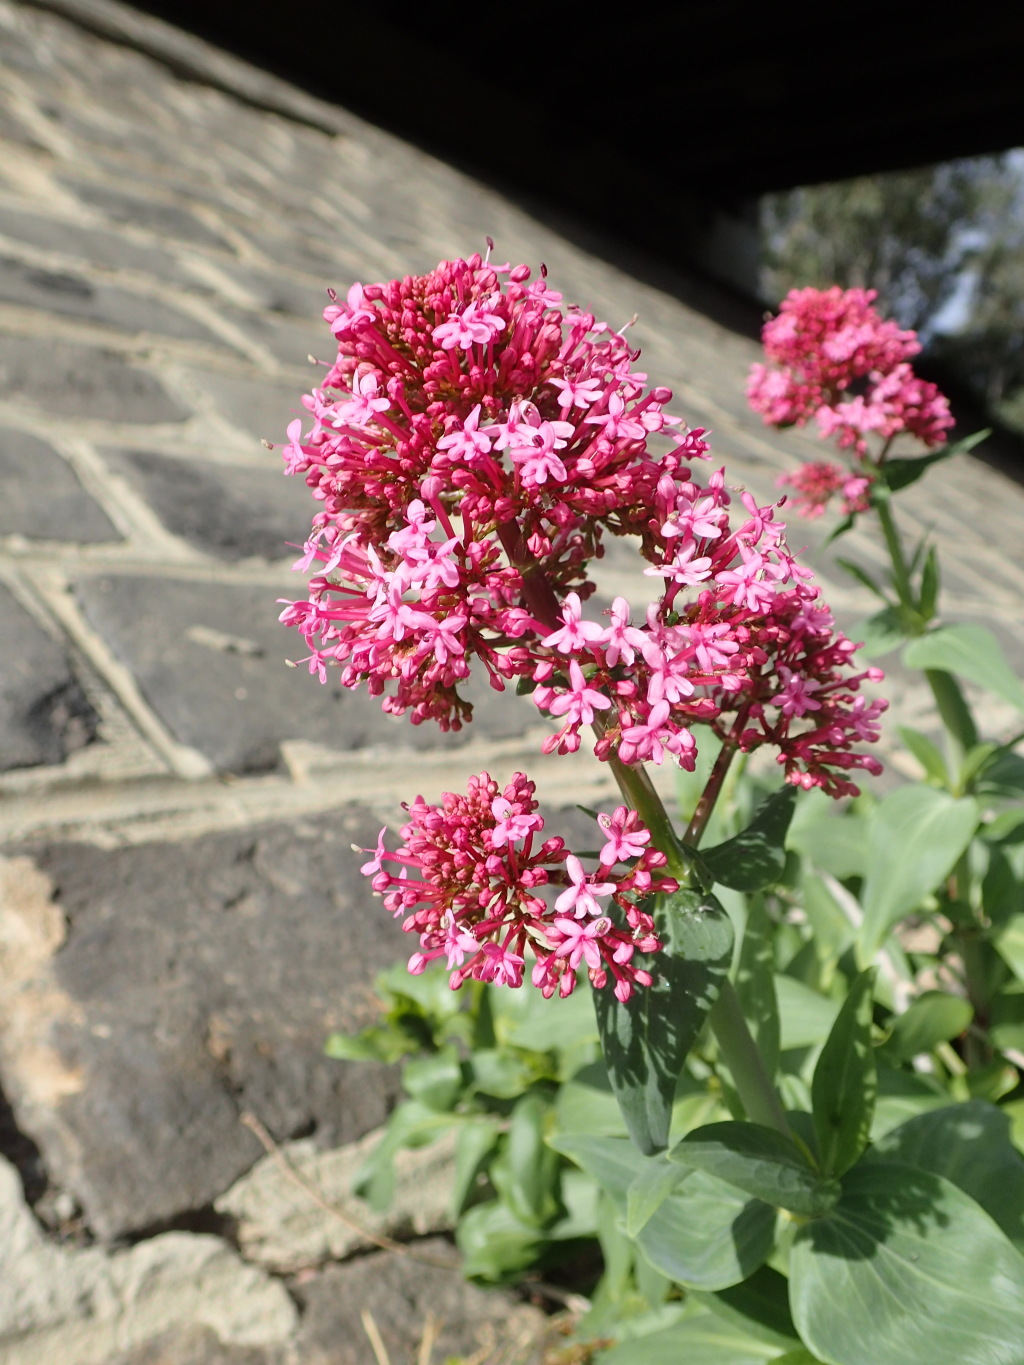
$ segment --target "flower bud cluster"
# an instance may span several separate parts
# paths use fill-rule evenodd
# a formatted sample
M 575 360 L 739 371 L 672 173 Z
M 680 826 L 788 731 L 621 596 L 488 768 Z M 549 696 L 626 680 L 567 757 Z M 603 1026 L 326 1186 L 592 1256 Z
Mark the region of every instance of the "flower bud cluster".
M 651 835 L 626 806 L 598 817 L 605 839 L 596 870 L 589 872 L 558 836 L 542 840 L 544 824 L 534 799 L 535 785 L 518 772 L 503 791 L 486 772 L 470 779 L 466 796 L 444 793 L 440 807 L 418 798 L 408 809 L 409 820 L 399 833 L 404 843 L 392 854 L 385 849 L 383 828 L 372 856 L 362 869 L 406 931 L 419 934 L 421 948 L 409 961 L 410 972 L 419 973 L 433 960 L 445 958 L 453 990 L 469 979 L 513 986 L 522 985 L 528 952 L 535 959 L 531 981 L 547 996 L 572 994 L 582 965 L 596 989 L 610 983 L 618 999 L 626 1001 L 636 985 L 650 985 L 651 975 L 633 956 L 657 952 L 661 946 L 651 915 L 641 907 L 643 899 L 656 892 L 677 890 L 677 881 L 659 874 L 666 862 L 665 855 L 649 846 Z
M 930 448 L 943 444 L 953 423 L 948 402 L 935 385 L 916 377 L 908 361 L 922 349 L 915 332 L 881 318 L 873 306 L 875 290 L 794 288 L 783 301 L 778 315 L 766 323 L 761 334 L 768 364 L 753 365 L 747 387 L 748 401 L 769 425 L 783 427 L 815 421 L 822 438 L 834 440 L 840 450 L 851 452 L 855 467 L 852 474 L 829 462 L 809 462 L 778 481 L 797 490 L 797 510 L 807 517 L 820 516 L 833 493 L 840 492 L 842 513 L 851 515 L 868 510 L 875 465 L 868 453 L 868 437 L 875 437 L 881 446 L 880 460 L 896 436 L 906 433 Z
M 691 726 L 700 721 L 745 744 L 776 743 L 790 780 L 838 793 L 855 789 L 832 770 L 873 766 L 849 746 L 874 736 L 853 696 L 865 675 L 848 673 L 851 648 L 817 604 L 817 591 L 786 549 L 783 526 L 746 492 L 735 502 L 721 468 L 699 482 L 692 464 L 709 456 L 703 430 L 688 430 L 666 412 L 670 390 L 648 386 L 624 337 L 577 308 L 561 309 L 561 296 L 523 266 L 495 266 L 476 257 L 441 264 L 430 275 L 353 288 L 324 312 L 339 348 L 322 386 L 304 399 L 313 427 L 293 421 L 284 455 L 288 472 L 303 475 L 321 506 L 298 568 L 313 570 L 309 600 L 287 604 L 281 618 L 304 635 L 311 672 L 339 666 L 344 687 L 365 686 L 388 711 L 456 730 L 472 716 L 461 689 L 477 659 L 498 691 L 515 680 L 556 724 L 544 748 L 564 753 L 579 749 L 584 726 L 598 730 L 597 756 L 630 764 L 670 759 L 692 769 L 697 749 Z M 595 588 L 586 571 L 608 534 L 637 537 L 657 599 L 637 613 L 620 597 L 601 621 L 585 619 L 584 604 Z M 795 705 L 780 668 L 805 679 L 817 702 Z

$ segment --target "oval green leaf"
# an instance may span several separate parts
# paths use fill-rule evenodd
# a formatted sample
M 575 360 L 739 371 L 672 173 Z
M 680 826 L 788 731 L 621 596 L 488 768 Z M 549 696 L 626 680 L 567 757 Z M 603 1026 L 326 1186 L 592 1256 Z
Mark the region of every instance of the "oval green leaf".
M 742 1281 L 762 1265 L 773 1249 L 776 1213 L 770 1205 L 747 1196 L 722 1180 L 698 1171 L 662 1203 L 635 1240 L 648 1261 L 669 1278 L 695 1288 L 710 1290 L 726 1288 Z
M 846 1177 L 842 1201 L 830 1215 L 798 1229 L 790 1255 L 790 1303 L 800 1337 L 813 1353 L 831 1365 L 920 1365 L 924 1362 L 954 1362 L 958 1365 L 1019 1365 L 1024 1357 L 1024 1260 L 984 1211 L 955 1185 L 933 1174 L 900 1163 L 863 1163 Z
M 630 1135 L 642 1153 L 650 1155 L 667 1148 L 676 1087 L 682 1066 L 715 1000 L 730 965 L 733 933 L 727 914 L 715 897 L 686 889 L 657 899 L 655 917 L 664 947 L 652 960 L 653 986 L 636 990 L 625 1005 L 616 999 L 610 985 L 593 993 L 599 1033 L 609 1079 Z
M 703 1126 L 687 1135 L 669 1154 L 669 1160 L 714 1176 L 765 1202 L 804 1217 L 819 1217 L 835 1205 L 840 1187 L 833 1181 L 822 1178 L 791 1139 L 771 1129 L 749 1122 L 726 1122 Z
M 868 872 L 863 893 L 863 918 L 860 947 L 863 962 L 870 962 L 895 923 L 921 903 L 949 873 L 969 843 L 977 827 L 980 813 L 978 804 L 972 797 L 958 798 L 924 785 L 907 785 L 889 794 L 871 813 L 868 834 Z

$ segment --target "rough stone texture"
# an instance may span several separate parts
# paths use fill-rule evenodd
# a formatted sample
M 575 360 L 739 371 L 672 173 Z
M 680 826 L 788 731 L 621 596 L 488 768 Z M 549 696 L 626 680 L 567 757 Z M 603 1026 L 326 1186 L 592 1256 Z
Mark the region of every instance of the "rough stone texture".
M 58 764 L 71 752 L 91 742 L 95 735 L 98 718 L 71 669 L 61 645 L 48 635 L 6 589 L 0 586 L 0 640 L 4 641 L 0 662 L 0 770 L 43 764 Z
M 83 202 L 101 210 L 111 222 L 142 227 L 156 232 L 165 237 L 198 245 L 228 249 L 226 242 L 202 223 L 191 213 L 176 204 L 162 202 L 108 187 L 67 179 L 62 181 Z
M 140 450 L 121 452 L 105 452 L 109 464 L 125 474 L 145 498 L 167 528 L 201 550 L 229 562 L 255 556 L 268 560 L 295 559 L 296 551 L 288 546 L 302 545 L 315 509 L 308 488 L 301 479 L 284 477 L 280 470 L 247 468 L 176 458 Z
M 32 539 L 61 541 L 69 544 L 117 541 L 123 539 L 104 511 L 86 491 L 73 471 L 51 446 L 26 432 L 0 426 L 0 534 L 15 534 Z
M 496 1291 L 485 1291 L 464 1281 L 456 1270 L 446 1270 L 399 1253 L 380 1252 L 328 1269 L 299 1289 L 305 1310 L 298 1346 L 303 1365 L 366 1365 L 374 1359 L 362 1318 L 364 1311 L 372 1316 L 391 1361 L 414 1361 L 429 1319 L 437 1326 L 433 1359 L 443 1361 L 454 1357 L 474 1357 L 486 1347 L 485 1359 L 520 1365 L 538 1361 L 546 1324 L 542 1313 Z M 447 1259 L 452 1251 L 444 1241 L 429 1240 L 415 1245 L 414 1254 Z
M 126 1352 L 120 1352 L 105 1365 L 289 1365 L 295 1356 L 285 1348 L 227 1345 L 208 1327 L 198 1325 L 189 1328 L 175 1329 Z
M 279 1141 L 314 1129 L 320 1144 L 350 1141 L 382 1122 L 396 1090 L 388 1068 L 334 1062 L 323 1057 L 324 1040 L 333 1029 L 357 1027 L 372 1018 L 372 975 L 400 955 L 401 932 L 370 895 L 351 845 L 372 846 L 378 828 L 363 813 L 354 809 L 309 823 L 270 826 L 247 833 L 210 836 L 182 846 L 159 844 L 108 851 L 60 843 L 39 856 L 39 866 L 56 885 L 68 936 L 59 950 L 36 954 L 32 973 L 22 972 L 17 1001 L 20 1019 L 36 1018 L 55 1083 L 42 1095 L 38 1060 L 15 1053 L 0 1057 L 3 1085 L 57 1182 L 77 1199 L 93 1232 L 107 1239 L 204 1207 L 220 1194 L 261 1154 L 254 1137 L 238 1122 L 241 1111 L 252 1111 Z
M 42 0 L 89 16 L 92 32 L 38 6 L 0 0 L 0 571 L 63 637 L 55 640 L 0 591 L 0 752 L 15 768 L 0 776 L 0 843 L 23 854 L 0 865 L 0 1144 L 17 1158 L 42 1216 L 67 1231 L 77 1198 L 90 1227 L 105 1239 L 136 1231 L 147 1239 L 129 1253 L 47 1251 L 48 1260 L 26 1260 L 26 1288 L 3 1273 L 11 1234 L 0 1229 L 0 1307 L 21 1297 L 26 1336 L 0 1338 L 0 1365 L 372 1365 L 358 1310 L 370 1306 L 397 1365 L 413 1359 L 428 1308 L 459 1322 L 510 1305 L 406 1259 L 375 1254 L 310 1273 L 301 1339 L 292 1312 L 280 1335 L 252 1341 L 194 1302 L 212 1284 L 238 1283 L 239 1260 L 223 1243 L 179 1229 L 218 1226 L 210 1201 L 239 1199 L 239 1234 L 247 1256 L 299 1267 L 348 1252 L 335 1220 L 292 1201 L 268 1164 L 225 1194 L 262 1151 L 237 1118 L 248 1106 L 283 1140 L 315 1129 L 316 1153 L 302 1137 L 295 1158 L 337 1191 L 347 1160 L 320 1149 L 376 1126 L 395 1092 L 392 1075 L 324 1061 L 321 1042 L 333 1026 L 359 1023 L 376 967 L 405 955 L 409 943 L 368 895 L 349 842 L 371 845 L 382 822 L 401 823 L 400 802 L 463 787 L 467 771 L 530 772 L 545 806 L 605 803 L 611 788 L 606 765 L 538 755 L 539 716 L 531 703 L 477 685 L 478 721 L 460 737 L 384 718 L 376 702 L 282 667 L 302 642 L 277 624 L 277 597 L 304 596 L 302 579 L 279 572 L 284 542 L 303 539 L 314 504 L 258 440 L 280 441 L 317 376 L 304 354 L 330 355 L 323 290 L 427 270 L 441 257 L 478 250 L 491 233 L 503 258 L 547 263 L 554 286 L 616 327 L 634 314 L 643 370 L 675 390 L 674 412 L 711 432 L 731 484 L 773 497 L 777 476 L 823 451 L 806 433 L 769 431 L 744 405 L 744 375 L 757 356 L 758 311 L 591 238 L 569 240 L 499 195 L 375 129 L 111 0 Z M 991 623 L 1014 659 L 1024 660 L 1023 490 L 971 458 L 939 466 L 899 501 L 909 536 L 934 526 L 943 543 L 943 603 L 949 619 Z M 809 547 L 829 601 L 844 624 L 866 616 L 874 602 L 837 574 L 819 528 L 796 523 L 791 542 Z M 599 565 L 596 610 L 619 592 L 641 605 L 651 586 L 621 541 Z M 174 1248 L 174 1312 L 136 1310 L 152 1284 L 141 1252 Z M 895 669 L 894 719 L 922 723 L 928 701 L 917 680 Z M 69 703 L 70 658 L 104 717 L 96 743 L 69 756 L 96 723 Z M 845 539 L 843 552 L 877 573 L 885 557 L 871 526 Z M 1020 721 L 986 701 L 986 716 L 998 737 L 1015 733 Z M 111 1289 L 111 1263 L 132 1267 L 132 1292 Z M 446 1337 L 432 1353 L 471 1348 L 472 1332 Z M 99 1269 L 76 1299 L 80 1264 Z M 358 796 L 375 809 L 338 812 Z M 672 773 L 653 775 L 671 796 Z
M 185 421 L 190 411 L 169 395 L 154 377 L 127 363 L 120 355 L 97 348 L 53 340 L 0 336 L 0 399 L 24 399 L 45 412 L 63 416 L 144 424 Z
M 159 300 L 90 281 L 79 274 L 43 269 L 0 256 L 0 302 L 35 308 L 59 317 L 76 318 L 107 325 L 128 332 L 153 333 L 172 338 L 193 340 L 221 346 L 221 339 L 196 320 Z
M 264 586 L 216 585 L 201 597 L 193 580 L 105 576 L 78 580 L 74 589 L 91 624 L 133 671 L 148 701 L 178 741 L 202 751 L 220 771 L 262 772 L 278 765 L 280 741 L 307 738 L 339 751 L 377 745 L 426 749 L 455 747 L 469 738 L 469 730 L 443 735 L 435 725 L 412 727 L 404 718 L 390 717 L 381 710 L 380 700 L 339 686 L 332 674 L 323 686 L 310 679 L 307 668 L 287 669 L 283 659 L 304 657 L 302 637 L 277 623 L 277 595 Z M 496 692 L 476 677 L 465 692 L 480 709 L 489 734 L 495 738 L 517 734 L 538 723 L 538 713 L 528 700 Z
M 22 243 L 35 249 L 57 254 L 103 267 L 153 276 L 169 284 L 188 278 L 174 257 L 159 247 L 139 243 L 109 228 L 97 229 L 32 212 L 0 206 L 0 236 Z
M 386 1211 L 378 1212 L 350 1192 L 360 1169 L 382 1138 L 377 1132 L 343 1148 L 322 1152 L 307 1139 L 288 1144 L 281 1152 L 289 1167 L 321 1195 L 321 1199 L 344 1216 L 329 1213 L 289 1176 L 275 1157 L 266 1157 L 215 1203 L 218 1212 L 233 1219 L 235 1239 L 247 1260 L 277 1273 L 293 1273 L 375 1247 L 372 1235 L 404 1240 L 448 1229 L 451 1224 L 449 1204 L 453 1187 L 456 1134 L 454 1130 L 426 1147 L 401 1150 L 394 1159 L 395 1191 Z
M 114 1255 L 97 1248 L 74 1250 L 59 1247 L 46 1238 L 23 1201 L 17 1171 L 0 1158 L 0 1365 L 108 1365 L 114 1353 L 129 1350 L 174 1329 L 198 1325 L 216 1340 L 245 1348 L 284 1343 L 295 1330 L 296 1310 L 283 1286 L 244 1262 L 217 1237 L 169 1232 Z M 258 1355 L 250 1360 L 227 1357 L 226 1365 L 265 1365 Z

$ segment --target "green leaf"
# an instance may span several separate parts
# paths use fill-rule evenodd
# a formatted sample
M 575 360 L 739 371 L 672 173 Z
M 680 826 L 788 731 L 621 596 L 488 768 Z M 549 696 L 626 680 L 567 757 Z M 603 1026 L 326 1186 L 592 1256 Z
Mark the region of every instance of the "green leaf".
M 778 1357 L 778 1347 L 753 1338 L 740 1328 L 709 1313 L 688 1318 L 672 1327 L 623 1342 L 598 1357 L 600 1365 L 760 1365 Z
M 516 1099 L 536 1080 L 536 1072 L 525 1057 L 510 1048 L 482 1048 L 471 1053 L 468 1066 L 472 1089 L 485 1095 L 500 1099 Z
M 839 1194 L 838 1182 L 822 1178 L 791 1139 L 771 1129 L 748 1122 L 725 1122 L 706 1126 L 691 1133 L 669 1153 L 669 1160 L 714 1176 L 767 1203 L 804 1217 L 818 1217 L 834 1205 Z
M 1024 981 L 1024 914 L 1017 914 L 1010 918 L 996 939 L 996 948 L 1019 980 Z
M 655 918 L 664 947 L 652 962 L 653 986 L 635 991 L 627 1003 L 618 1002 L 610 986 L 593 992 L 599 1032 L 610 1081 L 632 1139 L 643 1153 L 650 1155 L 668 1146 L 672 1107 L 680 1071 L 715 1001 L 730 964 L 733 934 L 729 918 L 716 898 L 689 889 L 656 899 Z
M 857 622 L 849 631 L 849 638 L 859 644 L 858 658 L 874 659 L 884 657 L 906 641 L 907 634 L 897 608 L 886 606 L 866 619 Z
M 846 1177 L 842 1199 L 831 1215 L 798 1228 L 790 1255 L 790 1304 L 800 1337 L 815 1355 L 840 1365 L 917 1365 L 929 1361 L 964 1365 L 1021 1365 L 1024 1338 L 1024 1260 L 983 1210 L 950 1181 L 902 1163 L 873 1162 L 859 1166 Z
M 541 1225 L 553 1219 L 558 1212 L 557 1189 L 558 1155 L 545 1141 L 545 1124 L 550 1108 L 539 1096 L 531 1095 L 523 1098 L 514 1108 L 510 1120 L 502 1168 L 508 1179 L 499 1183 L 498 1171 L 492 1166 L 492 1179 L 516 1216 L 524 1222 Z
M 919 762 L 927 775 L 941 788 L 947 789 L 949 785 L 949 776 L 945 761 L 941 753 L 932 741 L 924 733 L 903 725 L 897 727 L 899 735 L 907 748 Z
M 655 1158 L 647 1158 L 631 1183 L 627 1192 L 626 1219 L 626 1233 L 634 1238 L 642 1229 L 668 1196 L 687 1178 L 690 1172 L 671 1162 L 663 1154 Z
M 449 1207 L 451 1218 L 456 1220 L 469 1202 L 485 1160 L 495 1148 L 501 1132 L 501 1125 L 497 1119 L 489 1117 L 476 1117 L 462 1121 L 460 1125 L 457 1138 L 453 1184 Z
M 978 803 L 971 797 L 958 798 L 923 785 L 909 785 L 892 791 L 870 814 L 868 834 L 868 873 L 863 891 L 864 920 L 861 929 L 861 959 L 870 962 L 896 922 L 920 904 L 950 872 L 974 834 L 980 815 Z
M 992 433 L 988 428 L 939 449 L 927 455 L 909 459 L 901 458 L 887 460 L 881 467 L 880 473 L 890 491 L 894 492 L 909 486 L 918 480 L 931 466 L 955 455 L 968 452 Z
M 548 1137 L 548 1146 L 573 1161 L 609 1195 L 621 1215 L 626 1213 L 628 1191 L 645 1158 L 639 1156 L 633 1143 L 627 1138 L 601 1137 L 582 1134 L 568 1134 L 561 1133 Z
M 839 1002 L 822 996 L 794 978 L 780 973 L 775 980 L 780 1012 L 781 1047 L 783 1051 L 812 1047 L 825 1041 L 835 1022 L 839 1009 Z
M 829 534 L 823 543 L 823 549 L 840 538 L 854 527 L 856 519 L 854 515 L 850 514 L 837 524 Z
M 812 1106 L 822 1170 L 829 1175 L 842 1176 L 858 1159 L 868 1143 L 877 1087 L 876 1069 L 871 1037 L 874 969 L 867 969 L 855 979 L 816 1064 L 812 1082 Z
M 940 582 L 940 575 L 936 547 L 932 544 L 928 550 L 922 570 L 918 606 L 919 613 L 926 623 L 935 616 Z
M 792 1349 L 798 1340 L 788 1305 L 788 1283 L 785 1277 L 767 1265 L 763 1265 L 742 1283 L 715 1292 L 691 1291 L 691 1296 L 704 1304 L 715 1314 L 759 1339 L 782 1350 Z
M 476 1278 L 497 1283 L 517 1277 L 536 1262 L 545 1236 L 537 1227 L 520 1221 L 503 1200 L 494 1200 L 472 1207 L 461 1218 L 456 1229 L 456 1242 L 463 1259 L 462 1272 L 468 1278 Z
M 715 881 L 739 891 L 754 892 L 779 881 L 785 865 L 785 841 L 798 793 L 793 784 L 788 784 L 767 798 L 759 807 L 749 825 L 735 837 L 714 847 L 701 850 L 702 859 Z
M 887 596 L 875 579 L 862 567 L 849 559 L 837 556 L 835 562 L 848 574 L 854 578 L 864 586 L 874 595 L 884 602 L 888 602 Z
M 874 1146 L 872 1156 L 893 1159 L 924 1169 L 951 1181 L 980 1205 L 1019 1249 L 1024 1250 L 1024 1159 L 1012 1142 L 1010 1118 L 997 1107 L 978 1099 L 941 1108 L 916 1116 L 887 1134 Z
M 970 1024 L 975 1011 L 966 999 L 938 990 L 924 992 L 916 998 L 905 1012 L 894 1019 L 891 1034 L 885 1045 L 886 1052 L 895 1062 L 907 1061 L 923 1053 L 930 1053 L 938 1044 L 959 1036 Z
M 778 1002 L 775 988 L 773 939 L 771 923 L 762 899 L 758 898 L 751 903 L 744 932 L 735 985 L 741 1007 L 764 1063 L 769 1078 L 773 1077 L 778 1064 L 780 1031 Z
M 724 1289 L 741 1281 L 762 1265 L 773 1248 L 776 1212 L 769 1204 L 747 1197 L 734 1186 L 698 1170 L 662 1203 L 636 1237 L 637 1244 L 649 1262 L 669 1278 L 691 1287 L 710 1290 Z
M 999 642 L 991 631 L 979 625 L 958 624 L 943 626 L 910 642 L 903 652 L 903 662 L 910 668 L 943 670 L 958 675 L 992 692 L 1018 709 L 1024 711 L 1024 687 L 1006 660 Z
M 415 1059 L 407 1063 L 402 1072 L 402 1086 L 411 1097 L 431 1109 L 442 1112 L 451 1110 L 464 1089 L 464 1078 L 459 1058 L 455 1048 L 448 1046 L 427 1057 Z

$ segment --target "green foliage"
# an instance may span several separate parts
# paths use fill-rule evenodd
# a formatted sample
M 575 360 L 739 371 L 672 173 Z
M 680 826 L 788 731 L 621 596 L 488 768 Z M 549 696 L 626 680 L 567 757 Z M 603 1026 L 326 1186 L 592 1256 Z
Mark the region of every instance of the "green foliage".
M 791 785 L 786 785 L 765 799 L 746 828 L 733 838 L 709 849 L 702 849 L 700 857 L 716 883 L 745 892 L 754 892 L 779 882 L 785 868 L 785 840 L 797 798 L 797 789 Z
M 789 1256 L 791 1309 L 801 1339 L 814 1354 L 838 1365 L 908 1365 L 921 1361 L 956 1361 L 960 1365 L 1017 1365 L 1024 1340 L 1024 1260 L 985 1212 L 953 1183 L 915 1166 L 889 1161 L 860 1164 L 844 1180 L 843 1197 L 832 1214 L 799 1227 Z
M 1019 710 L 1024 711 L 1024 688 L 1007 662 L 997 639 L 987 628 L 977 625 L 958 624 L 942 626 L 909 643 L 903 652 L 903 661 L 910 668 L 935 669 L 957 674 L 992 692 Z
M 658 899 L 654 916 L 664 942 L 653 987 L 635 992 L 626 1003 L 619 1002 L 610 990 L 595 992 L 594 1003 L 608 1075 L 631 1137 L 645 1156 L 665 1149 L 668 1143 L 673 1101 L 682 1067 L 714 1003 L 731 958 L 733 935 L 731 923 L 715 897 L 686 889 Z
M 858 1160 L 868 1143 L 877 1089 L 877 1076 L 871 1036 L 873 969 L 867 969 L 855 979 L 833 1025 L 814 1070 L 811 1090 L 814 1124 L 821 1170 L 829 1176 L 841 1176 Z

